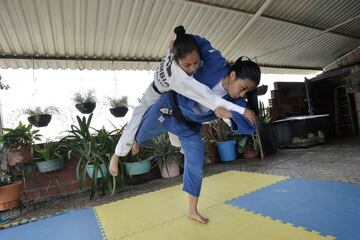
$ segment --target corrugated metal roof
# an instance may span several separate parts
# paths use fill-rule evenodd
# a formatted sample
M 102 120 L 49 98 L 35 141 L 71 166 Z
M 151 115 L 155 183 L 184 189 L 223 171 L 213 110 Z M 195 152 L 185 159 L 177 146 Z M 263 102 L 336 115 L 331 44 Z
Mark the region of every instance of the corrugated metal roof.
M 360 12 L 360 1 L 356 0 L 344 0 L 340 1 L 332 0 L 293 0 L 289 1 L 279 0 L 273 0 L 269 7 L 265 11 L 262 15 L 265 18 L 272 18 L 320 29 L 327 29 L 350 18 L 359 14 Z M 254 13 L 266 0 L 233 0 L 229 1 L 225 0 L 200 0 L 199 2 L 216 6 L 221 6 L 227 8 L 241 11 L 247 13 Z M 340 28 L 335 30 L 334 32 L 345 34 L 360 38 L 360 21 L 352 22 L 352 26 L 347 31 Z
M 174 37 L 173 28 L 178 25 L 184 25 L 188 32 L 200 35 L 210 40 L 214 47 L 218 48 L 229 61 L 234 61 L 240 56 L 256 57 L 260 65 L 287 68 L 319 69 L 331 63 L 337 57 L 355 48 L 360 45 L 360 18 L 333 31 L 306 42 L 271 53 L 275 49 L 290 45 L 318 34 L 324 29 L 331 27 L 359 14 L 360 1 L 315 0 L 311 1 L 287 1 L 273 0 L 266 11 L 238 41 L 234 41 L 241 30 L 265 1 L 236 0 L 224 1 L 141 0 L 69 0 L 59 1 L 37 0 L 0 0 L 0 68 L 29 68 L 33 66 L 41 68 L 76 68 L 80 65 L 89 69 L 153 69 L 164 54 L 170 40 Z

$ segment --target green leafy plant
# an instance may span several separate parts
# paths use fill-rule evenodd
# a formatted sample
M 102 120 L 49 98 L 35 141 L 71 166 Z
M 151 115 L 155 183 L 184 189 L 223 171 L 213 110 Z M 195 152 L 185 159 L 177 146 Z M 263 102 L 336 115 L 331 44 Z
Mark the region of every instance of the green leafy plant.
M 153 140 L 151 146 L 151 150 L 152 148 L 155 164 L 155 166 L 159 166 L 161 170 L 165 167 L 169 175 L 169 172 L 168 167 L 171 163 L 175 162 L 180 164 L 181 162 L 182 156 L 179 148 L 172 146 L 171 142 L 170 142 L 169 138 L 167 138 L 166 134 L 163 134 Z
M 258 121 L 261 125 L 262 124 L 270 123 L 271 121 L 270 113 L 268 108 L 265 108 L 264 103 L 260 101 L 259 102 L 259 112 Z
M 97 191 L 98 179 L 98 172 L 100 172 L 102 179 L 102 193 L 105 194 L 106 190 L 112 191 L 113 186 L 113 182 L 108 170 L 110 160 L 116 145 L 116 139 L 119 137 L 111 135 L 118 131 L 116 130 L 109 132 L 104 129 L 98 130 L 95 129 L 96 134 L 92 135 L 90 132 L 91 127 L 90 126 L 93 114 L 90 114 L 88 118 L 84 117 L 81 118 L 77 116 L 77 125 L 71 125 L 71 130 L 67 131 L 69 135 L 65 138 L 69 141 L 69 149 L 68 155 L 73 154 L 78 157 L 78 161 L 76 169 L 76 175 L 81 187 L 84 187 L 86 176 L 86 170 L 88 165 L 93 165 L 93 175 L 91 179 L 91 191 L 90 198 L 94 197 Z M 116 179 L 116 186 L 122 186 L 123 171 L 120 171 L 120 173 Z M 106 172 L 103 171 L 102 165 L 105 165 Z
M 97 99 L 95 95 L 95 90 L 90 90 L 85 93 L 86 94 L 82 94 L 79 92 L 75 93 L 73 99 L 76 104 L 91 103 L 96 103 Z
M 255 134 L 251 135 L 239 135 L 239 137 L 237 139 L 237 150 L 240 154 L 246 151 L 246 150 L 249 144 L 250 145 L 254 148 L 252 149 L 257 149 L 257 143 L 256 139 Z
M 51 160 L 57 158 L 62 158 L 61 149 L 65 147 L 60 143 L 52 143 L 48 141 L 46 141 L 41 148 L 39 145 L 34 145 L 35 157 L 36 160 L 41 161 Z
M 13 182 L 13 177 L 10 173 L 9 171 L 4 170 L 0 170 L 0 187 L 3 186 L 10 184 Z
M 223 142 L 226 141 L 233 139 L 233 134 L 230 128 L 225 122 L 225 121 L 221 119 L 217 119 L 211 122 L 210 123 L 210 127 L 208 131 L 209 131 L 210 139 L 215 139 L 215 141 Z
M 32 130 L 32 126 L 31 124 L 27 125 L 25 125 L 20 121 L 18 126 L 14 129 L 7 128 L 3 128 L 4 133 L 0 138 L 0 143 L 2 143 L 5 148 L 10 149 L 16 149 L 22 146 L 23 145 L 31 145 L 35 143 L 35 141 L 40 140 L 41 135 L 37 133 L 40 131 L 38 130 Z
M 54 106 L 49 106 L 45 108 L 36 107 L 34 108 L 29 108 L 24 110 L 24 114 L 26 114 L 30 116 L 38 115 L 49 114 L 56 114 L 60 113 L 58 108 Z
M 0 90 L 6 90 L 10 88 L 9 85 L 4 84 L 1 80 L 2 78 L 0 75 Z
M 128 97 L 126 96 L 124 96 L 120 98 L 114 98 L 108 97 L 109 105 L 110 103 L 111 108 L 123 107 L 127 107 L 129 106 L 128 103 Z
M 140 149 L 139 153 L 138 153 L 134 155 L 133 156 L 131 152 L 126 155 L 125 159 L 124 157 L 124 162 L 129 163 L 133 163 L 140 162 L 142 161 L 141 154 L 142 156 L 142 151 L 144 151 Z

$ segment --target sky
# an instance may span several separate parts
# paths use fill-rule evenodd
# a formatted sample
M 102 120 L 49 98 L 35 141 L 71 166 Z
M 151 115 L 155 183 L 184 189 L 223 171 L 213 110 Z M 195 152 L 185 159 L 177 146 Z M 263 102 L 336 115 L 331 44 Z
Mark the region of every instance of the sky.
M 91 126 L 97 129 L 104 127 L 109 130 L 113 130 L 115 125 L 118 128 L 124 125 L 131 117 L 133 107 L 139 104 L 137 100 L 142 94 L 153 79 L 153 71 L 141 71 L 123 70 L 119 71 L 89 70 L 79 70 L 9 69 L 0 69 L 0 74 L 2 77 L 2 82 L 9 85 L 10 89 L 0 91 L 0 99 L 3 127 L 10 128 L 16 127 L 20 121 L 27 124 L 27 116 L 21 113 L 24 109 L 38 107 L 56 106 L 60 110 L 60 114 L 53 115 L 51 121 L 47 127 L 40 128 L 40 132 L 43 136 L 42 141 L 47 139 L 54 140 L 67 134 L 63 131 L 70 130 L 71 124 L 76 124 L 76 115 L 83 116 L 75 107 L 72 99 L 75 92 L 85 93 L 89 90 L 94 90 L 98 101 L 95 109 Z M 303 82 L 305 75 L 263 74 L 261 80 L 261 84 L 268 85 L 268 91 L 266 95 L 260 96 L 260 100 L 267 106 L 270 98 L 270 93 L 273 88 L 273 83 L 279 81 L 286 81 Z M 130 107 L 126 116 L 122 118 L 115 118 L 110 114 L 107 97 L 116 97 L 128 96 Z

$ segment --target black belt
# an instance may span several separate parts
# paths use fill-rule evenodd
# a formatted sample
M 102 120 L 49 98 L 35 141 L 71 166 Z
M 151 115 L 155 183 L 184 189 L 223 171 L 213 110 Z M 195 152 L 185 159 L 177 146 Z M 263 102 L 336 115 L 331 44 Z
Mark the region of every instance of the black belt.
M 172 115 L 179 121 L 187 125 L 192 131 L 196 132 L 200 132 L 201 128 L 201 124 L 187 120 L 184 116 L 179 107 L 177 96 L 177 93 L 173 91 L 171 91 L 170 94 L 170 102 L 172 106 Z

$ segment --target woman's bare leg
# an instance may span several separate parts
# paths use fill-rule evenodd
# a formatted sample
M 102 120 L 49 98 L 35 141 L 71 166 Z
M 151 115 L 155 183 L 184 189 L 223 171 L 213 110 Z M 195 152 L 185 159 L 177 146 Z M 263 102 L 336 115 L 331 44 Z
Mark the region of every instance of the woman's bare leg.
M 209 219 L 202 216 L 198 213 L 197 207 L 198 201 L 198 197 L 192 196 L 190 193 L 189 196 L 189 209 L 188 218 L 199 222 L 203 224 L 207 224 L 209 221 Z

